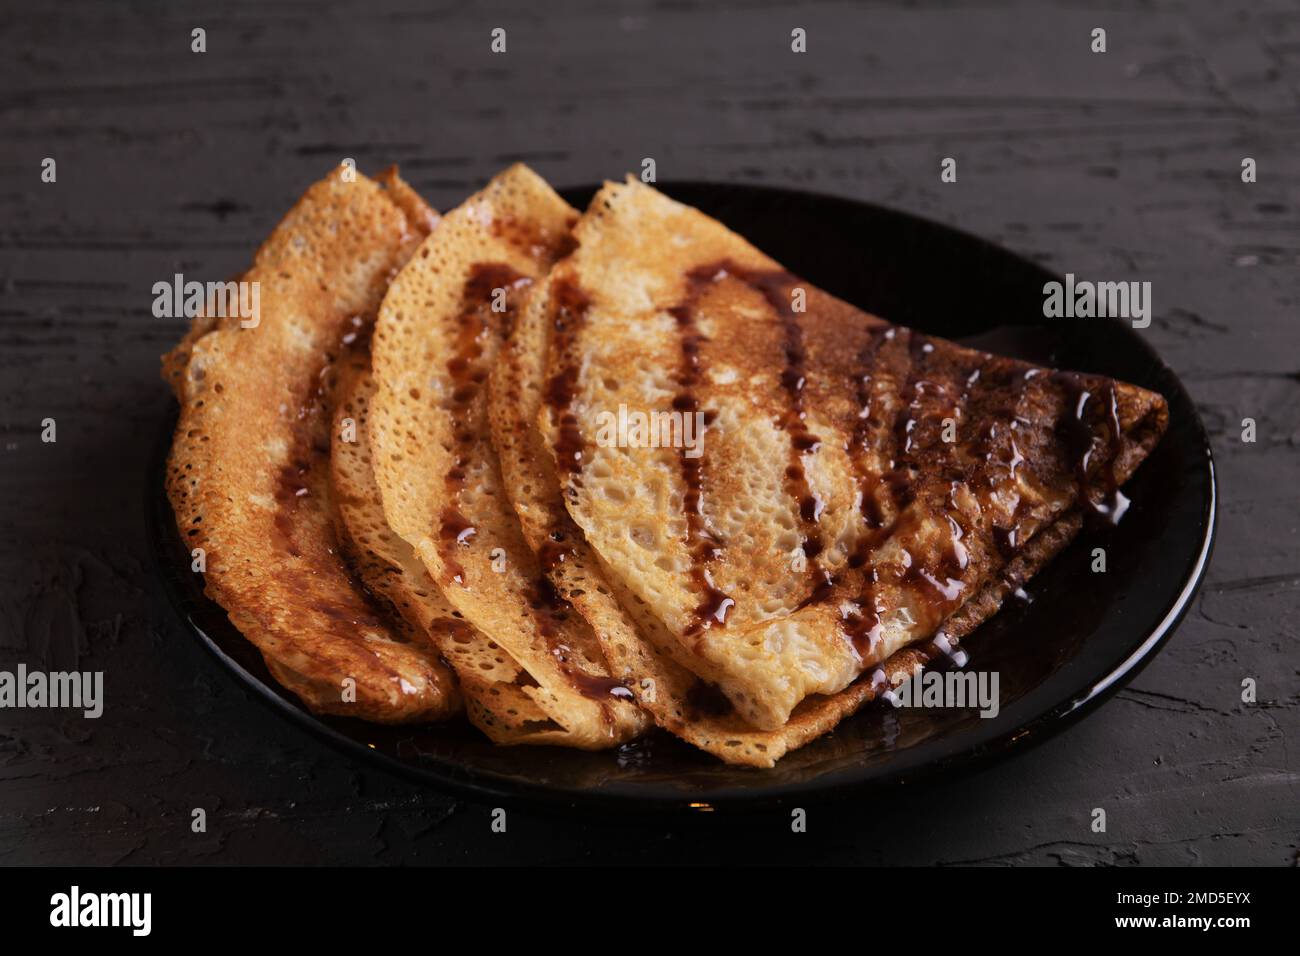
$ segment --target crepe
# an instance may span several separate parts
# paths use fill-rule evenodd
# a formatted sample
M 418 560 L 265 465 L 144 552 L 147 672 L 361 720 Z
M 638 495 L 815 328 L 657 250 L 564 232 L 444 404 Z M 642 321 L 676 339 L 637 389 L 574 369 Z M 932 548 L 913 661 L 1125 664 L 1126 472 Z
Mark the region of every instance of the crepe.
M 375 382 L 370 421 L 374 472 L 389 525 L 412 547 L 453 608 L 517 662 L 531 682 L 520 690 L 562 729 L 567 745 L 591 749 L 613 746 L 638 734 L 647 723 L 628 690 L 610 676 L 597 639 L 584 619 L 556 594 L 524 539 L 508 499 L 486 426 L 486 378 L 504 336 L 532 286 L 569 247 L 569 229 L 577 215 L 531 170 L 515 165 L 447 216 L 393 282 L 380 310 L 372 352 Z
M 830 730 L 845 716 L 884 688 L 901 684 L 926 660 L 922 654 L 894 655 L 876 677 L 833 697 L 813 696 L 799 706 L 786 724 L 775 730 L 758 730 L 741 718 L 713 684 L 674 660 L 664 628 L 638 599 L 602 568 L 601 562 L 566 511 L 557 473 L 536 423 L 546 385 L 544 369 L 549 332 L 573 305 L 551 296 L 553 284 L 564 289 L 569 282 L 569 263 L 561 262 L 531 296 L 490 374 L 490 427 L 506 488 L 527 540 L 556 589 L 582 613 L 597 634 L 612 674 L 633 691 L 639 704 L 661 726 L 694 745 L 731 763 L 770 767 L 787 752 Z M 706 662 L 692 661 L 699 670 Z
M 609 575 L 565 509 L 556 470 L 536 423 L 546 387 L 545 360 L 551 331 L 577 303 L 551 297 L 552 286 L 573 290 L 570 261 L 560 263 L 531 297 L 494 366 L 490 382 L 490 424 L 507 489 L 529 543 L 561 593 L 581 611 L 598 634 L 612 672 L 634 691 L 640 704 L 662 726 L 696 746 L 732 763 L 770 767 L 785 754 L 833 728 L 841 719 L 888 688 L 897 687 L 937 654 L 932 644 L 894 654 L 883 665 L 835 696 L 813 695 L 797 706 L 789 721 L 775 730 L 760 730 L 745 722 L 710 681 L 674 660 L 669 637 L 643 604 Z M 948 626 L 954 642 L 994 612 L 1005 595 L 1030 576 L 1077 530 L 1077 522 L 1065 522 L 1060 528 L 1035 540 L 1001 577 L 950 619 Z M 697 670 L 707 670 L 706 661 L 687 660 Z
M 520 351 L 546 361 L 526 379 L 518 359 L 506 378 L 527 383 L 531 398 L 502 401 L 538 407 L 536 423 L 553 472 L 525 468 L 537 449 L 515 455 L 519 472 L 508 484 L 525 528 L 541 554 L 548 554 L 540 533 L 560 535 L 546 563 L 599 633 L 633 689 L 648 678 L 662 693 L 669 664 L 677 666 L 672 706 L 655 713 L 661 724 L 713 740 L 698 718 L 728 715 L 772 738 L 708 743 L 713 753 L 735 751 L 740 762 L 763 762 L 759 741 L 786 749 L 825 729 L 894 677 L 941 653 L 961 656 L 954 642 L 995 611 L 1005 596 L 1068 542 L 1085 516 L 1118 519 L 1126 503 L 1119 488 L 1158 439 L 1168 416 L 1160 396 L 1101 377 L 1049 371 L 892 326 L 795 278 L 722 225 L 634 181 L 602 188 L 575 229 L 576 250 L 553 270 L 521 326 L 535 339 Z M 697 458 L 686 447 L 630 447 L 635 441 L 600 441 L 601 428 L 620 411 L 671 412 L 700 424 L 705 442 Z M 613 627 L 614 602 L 585 598 L 603 589 L 622 607 L 623 627 Z M 576 530 L 557 515 L 555 492 L 536 490 L 557 487 Z M 504 450 L 512 429 L 503 412 L 495 433 Z M 690 689 L 712 704 L 691 708 Z
M 526 694 L 532 680 L 512 657 L 461 617 L 448 602 L 408 543 L 390 528 L 384 516 L 379 489 L 374 477 L 369 440 L 369 407 L 375 389 L 368 353 L 354 355 L 342 370 L 335 409 L 330 463 L 333 490 L 338 504 L 339 533 L 345 554 L 368 589 L 392 603 L 413 638 L 430 642 L 457 673 L 469 720 L 498 745 L 567 743 L 570 735 Z
M 1168 411 L 1160 396 L 1104 377 L 1044 369 L 894 326 L 813 288 L 715 221 L 635 181 L 605 185 L 581 217 L 530 170 L 515 165 L 441 221 L 392 170 L 374 181 L 337 172 L 307 192 L 239 279 L 262 285 L 261 324 L 242 330 L 237 319 L 199 317 L 162 364 L 182 406 L 166 479 L 182 536 L 206 558 L 206 590 L 263 654 L 271 673 L 315 711 L 390 723 L 437 721 L 461 709 L 494 743 L 612 748 L 654 723 L 730 763 L 767 767 L 944 655 L 962 664 L 960 642 L 1090 522 L 1118 522 L 1128 504 L 1120 488 L 1164 432 Z
M 366 337 L 389 279 L 436 224 L 436 216 L 391 169 L 376 181 L 339 169 L 307 191 L 259 250 L 243 281 L 260 283 L 260 323 L 242 329 L 238 318 L 200 317 L 162 365 L 180 401 L 180 415 L 168 461 L 167 487 L 182 538 L 189 548 L 203 551 L 206 593 L 225 608 L 232 622 L 261 652 L 272 675 L 314 711 L 388 723 L 439 720 L 460 709 L 460 696 L 454 677 L 430 646 L 395 629 L 341 559 L 335 537 L 327 458 L 334 361 Z

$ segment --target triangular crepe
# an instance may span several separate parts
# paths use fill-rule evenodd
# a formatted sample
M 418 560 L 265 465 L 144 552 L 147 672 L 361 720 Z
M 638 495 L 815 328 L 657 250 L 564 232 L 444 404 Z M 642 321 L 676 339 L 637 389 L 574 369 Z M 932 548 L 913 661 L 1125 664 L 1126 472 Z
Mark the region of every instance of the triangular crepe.
M 732 763 L 770 767 L 787 752 L 823 734 L 882 688 L 901 684 L 923 660 L 920 656 L 894 655 L 876 682 L 861 683 L 838 695 L 809 697 L 780 729 L 766 731 L 754 728 L 739 716 L 714 685 L 674 659 L 670 638 L 645 605 L 604 570 L 599 559 L 565 509 L 556 470 L 536 424 L 546 388 L 544 365 L 549 332 L 574 304 L 552 297 L 552 286 L 568 284 L 569 263 L 561 262 L 531 296 L 493 368 L 490 383 L 490 423 L 505 485 L 520 519 L 523 533 L 559 592 L 581 612 L 597 634 L 612 674 L 629 687 L 656 722 L 694 745 Z
M 1073 538 L 1085 520 L 1116 521 L 1128 504 L 1120 488 L 1160 437 L 1168 414 L 1160 396 L 1098 376 L 1046 370 L 895 327 L 812 288 L 714 221 L 636 182 L 605 185 L 581 219 L 535 173 L 516 165 L 438 224 L 436 215 L 391 171 L 379 183 L 338 172 L 310 190 L 261 249 L 245 280 L 262 284 L 262 324 L 242 330 L 236 319 L 199 318 L 163 364 L 182 406 L 167 482 L 183 537 L 207 558 L 206 588 L 263 654 L 273 674 L 315 710 L 386 722 L 437 720 L 465 704 L 471 719 L 496 743 L 548 743 L 596 749 L 631 739 L 653 720 L 728 762 L 766 767 L 941 655 L 962 659 L 958 643 Z M 365 342 L 378 309 L 372 376 Z
M 226 609 L 231 620 L 262 653 L 273 675 L 315 711 L 389 723 L 438 720 L 460 708 L 460 695 L 451 672 L 424 641 L 413 642 L 392 627 L 338 555 L 329 482 L 329 409 L 334 361 L 367 335 L 388 281 L 436 222 L 436 216 L 391 170 L 377 182 L 341 168 L 308 190 L 259 250 L 243 281 L 260 283 L 260 322 L 242 329 L 238 318 L 198 318 L 182 343 L 164 359 L 164 371 L 182 406 L 168 463 L 167 488 L 184 542 L 204 556 L 206 592 Z
M 486 380 L 501 341 L 531 287 L 569 247 L 569 229 L 578 215 L 527 168 L 515 165 L 450 214 L 395 280 L 382 306 L 374 340 L 373 365 L 377 389 L 371 404 L 371 444 L 376 478 L 389 524 L 415 551 L 456 611 L 516 660 L 533 683 L 522 691 L 566 732 L 565 744 L 592 749 L 614 745 L 636 735 L 646 724 L 626 688 L 610 677 L 599 645 L 587 622 L 556 594 L 524 540 L 504 488 L 486 427 Z
M 335 413 L 330 467 L 340 520 L 340 537 L 346 556 L 368 589 L 392 603 L 414 637 L 431 642 L 456 672 L 469 719 L 496 744 L 568 744 L 570 735 L 527 695 L 532 678 L 505 651 L 464 620 L 448 602 L 408 543 L 390 529 L 384 516 L 379 489 L 374 477 L 369 440 L 369 406 L 375 389 L 368 352 L 354 356 L 342 371 Z
M 1167 412 L 1160 396 L 1104 378 L 1043 370 L 887 325 L 801 281 L 716 222 L 635 182 L 604 187 L 574 230 L 577 248 L 547 279 L 547 339 L 540 426 L 570 515 L 598 561 L 599 575 L 627 609 L 641 640 L 629 658 L 670 660 L 717 686 L 743 722 L 797 744 L 787 722 L 821 706 L 846 711 L 891 675 L 879 666 L 902 648 L 933 636 L 933 643 L 907 653 L 916 660 L 954 648 L 955 640 L 996 610 L 1005 594 L 1069 541 L 1083 513 L 1116 515 L 1124 500 L 1117 490 L 1163 432 Z M 599 441 L 599 423 L 620 411 L 698 413 L 706 424 L 701 456 L 680 447 L 618 447 Z M 514 493 L 526 528 L 537 496 Z

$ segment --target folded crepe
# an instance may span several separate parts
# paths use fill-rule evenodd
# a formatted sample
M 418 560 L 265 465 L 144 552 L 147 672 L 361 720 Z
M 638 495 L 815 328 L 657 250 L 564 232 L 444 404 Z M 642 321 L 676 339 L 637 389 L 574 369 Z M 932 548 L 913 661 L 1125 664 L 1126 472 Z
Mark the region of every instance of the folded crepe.
M 374 477 L 369 440 L 369 409 L 375 388 L 368 352 L 352 356 L 342 370 L 335 409 L 331 457 L 332 486 L 338 506 L 340 540 L 347 558 L 369 590 L 387 600 L 397 611 L 413 639 L 429 640 L 457 674 L 469 720 L 496 744 L 568 744 L 570 734 L 531 699 L 526 690 L 534 682 L 509 654 L 462 618 L 461 614 L 450 605 L 409 544 L 390 528 L 385 518 L 379 488 Z
M 546 352 L 553 329 L 563 330 L 583 303 L 573 296 L 569 262 L 561 262 L 533 292 L 492 369 L 489 393 L 490 426 L 506 489 L 519 518 L 523 534 L 555 588 L 582 613 L 597 634 L 611 673 L 632 691 L 643 709 L 661 726 L 690 743 L 730 763 L 770 767 L 786 753 L 827 732 L 883 686 L 902 684 L 925 661 L 923 654 L 896 654 L 885 663 L 878 683 L 859 684 L 837 695 L 811 697 L 796 708 L 789 721 L 775 730 L 758 730 L 742 718 L 712 683 L 694 671 L 709 671 L 701 660 L 678 664 L 670 636 L 641 599 L 603 569 L 600 559 L 566 511 L 557 472 L 540 431 L 537 417 L 549 385 L 545 376 Z
M 258 251 L 242 281 L 260 283 L 260 322 L 243 329 L 238 318 L 199 317 L 162 366 L 180 401 L 180 415 L 168 461 L 167 488 L 183 541 L 204 556 L 206 591 L 262 654 L 272 674 L 314 711 L 388 723 L 439 720 L 458 710 L 462 701 L 453 676 L 431 645 L 394 626 L 339 556 L 328 464 L 330 412 L 337 361 L 366 338 L 389 279 L 436 224 L 437 217 L 391 169 L 376 181 L 340 168 L 308 190 Z
M 1168 413 L 1160 396 L 1101 377 L 1049 371 L 889 325 L 796 278 L 715 221 L 636 182 L 605 185 L 574 229 L 575 251 L 553 268 L 527 304 L 493 380 L 493 430 L 509 495 L 541 564 L 601 637 L 611 665 L 660 724 L 732 762 L 768 765 L 942 652 L 961 657 L 955 644 L 1073 537 L 1085 516 L 1116 521 L 1127 503 L 1118 489 L 1162 434 Z M 675 414 L 678 440 L 701 431 L 704 442 L 610 440 L 609 424 L 621 411 Z
M 439 720 L 462 707 L 492 741 L 607 748 L 637 736 L 650 720 L 727 762 L 767 767 L 943 654 L 962 662 L 959 642 L 1070 541 L 1086 521 L 1118 521 L 1128 503 L 1120 489 L 1166 428 L 1167 410 L 1160 396 L 1104 377 L 1048 370 L 893 326 L 803 282 L 717 222 L 638 183 L 606 184 L 581 217 L 531 171 L 515 165 L 441 221 L 394 173 L 348 181 L 341 170 L 312 187 L 260 250 L 243 280 L 262 283 L 262 322 L 245 330 L 235 318 L 199 317 L 163 365 L 182 405 L 166 482 L 183 538 L 205 555 L 207 591 L 262 653 L 273 675 L 314 710 L 384 722 Z
M 569 229 L 578 216 L 545 182 L 523 166 L 514 166 L 445 217 L 394 281 L 381 307 L 373 345 L 374 393 L 370 401 L 370 440 L 374 473 L 388 524 L 414 551 L 453 609 L 521 669 L 515 688 L 544 715 L 555 732 L 532 739 L 589 749 L 612 746 L 638 734 L 647 723 L 628 690 L 610 675 L 598 641 L 585 619 L 556 593 L 521 534 L 486 427 L 486 381 L 501 342 L 534 285 L 569 248 Z

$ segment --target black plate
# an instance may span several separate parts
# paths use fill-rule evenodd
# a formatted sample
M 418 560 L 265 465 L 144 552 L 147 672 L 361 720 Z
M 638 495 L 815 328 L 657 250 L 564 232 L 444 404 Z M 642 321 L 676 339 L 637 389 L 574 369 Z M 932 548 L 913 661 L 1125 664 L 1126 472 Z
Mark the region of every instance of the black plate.
M 721 220 L 793 271 L 837 296 L 899 324 L 1051 366 L 1110 375 L 1158 392 L 1170 402 L 1170 430 L 1127 488 L 1133 503 L 1120 526 L 1103 539 L 1088 531 L 1028 584 L 1032 603 L 1012 602 L 964 642 L 974 668 L 1000 672 L 1000 715 L 985 720 L 968 710 L 898 709 L 879 701 L 768 770 L 729 767 L 658 731 L 619 750 L 595 754 L 557 748 L 495 748 L 466 724 L 398 729 L 312 715 L 270 677 L 258 653 L 230 624 L 221 608 L 205 598 L 178 540 L 163 489 L 163 460 L 173 424 L 167 423 L 153 468 L 149 511 L 161 575 L 188 626 L 234 673 L 282 712 L 360 759 L 374 762 L 439 787 L 486 798 L 518 797 L 549 804 L 618 806 L 628 809 L 736 808 L 807 802 L 946 773 L 1022 749 L 1071 723 L 1133 677 L 1164 643 L 1184 614 L 1208 564 L 1214 525 L 1215 482 L 1208 440 L 1188 394 L 1139 333 L 1122 321 L 1044 319 L 1042 286 L 1056 277 L 1023 258 L 961 232 L 899 212 L 845 199 L 778 189 L 700 183 L 661 186 L 665 192 Z M 1090 573 L 1090 551 L 1100 543 L 1107 548 L 1108 572 Z M 564 190 L 565 199 L 582 209 L 594 189 Z

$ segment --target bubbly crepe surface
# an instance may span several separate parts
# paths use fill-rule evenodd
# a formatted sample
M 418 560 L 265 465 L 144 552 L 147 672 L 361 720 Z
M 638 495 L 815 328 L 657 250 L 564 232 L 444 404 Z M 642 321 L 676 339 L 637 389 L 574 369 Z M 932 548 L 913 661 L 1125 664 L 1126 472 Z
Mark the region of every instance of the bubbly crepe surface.
M 553 272 L 549 297 L 568 306 L 551 331 L 545 370 L 547 396 L 538 418 L 562 485 L 566 508 L 607 570 L 670 634 L 669 653 L 716 682 L 739 714 L 758 729 L 776 730 L 808 695 L 835 694 L 897 650 L 934 633 L 1031 541 L 1072 509 L 1100 512 L 1123 507 L 1116 487 L 1164 429 L 1165 403 L 1156 395 L 1096 377 L 1054 373 L 885 324 L 789 274 L 718 223 L 636 182 L 603 188 L 575 230 L 577 249 Z M 597 442 L 598 417 L 621 408 L 698 415 L 706 428 L 699 458 L 682 449 Z
M 308 243 L 308 276 L 263 296 L 275 321 L 257 347 L 232 337 L 245 331 L 200 321 L 164 363 L 184 405 L 169 484 L 182 533 L 205 540 L 221 559 L 207 586 L 287 685 L 315 709 L 393 721 L 441 719 L 464 703 L 470 719 L 496 743 L 547 743 L 592 749 L 619 745 L 654 723 L 728 762 L 767 767 L 943 654 L 960 661 L 959 642 L 1070 541 L 1086 521 L 1117 521 L 1128 504 L 1120 488 L 1161 436 L 1168 413 L 1159 395 L 1099 376 L 1051 371 L 887 324 L 795 277 L 721 224 L 635 181 L 607 184 L 580 215 L 528 169 L 515 165 L 437 223 L 404 183 L 340 193 L 336 175 L 313 189 L 265 246 L 249 274 L 281 283 L 282 259 Z M 299 463 L 306 434 L 317 451 L 302 474 L 287 544 L 275 483 Z M 365 707 L 332 708 L 332 683 L 346 670 L 363 674 Z M 372 348 L 332 349 L 333 336 L 377 314 Z M 262 440 L 204 447 L 234 419 Z M 611 423 L 631 415 L 659 430 L 611 437 Z M 291 425 L 280 410 L 304 405 L 327 410 Z M 343 614 L 312 612 L 326 596 Z M 249 349 L 234 368 L 224 349 Z
M 539 177 L 523 167 L 512 167 L 446 217 L 394 281 L 380 311 L 373 358 L 377 390 L 372 403 L 371 440 L 377 479 L 389 523 L 414 549 L 453 606 L 522 665 L 532 682 L 523 692 L 564 729 L 572 746 L 598 748 L 631 738 L 647 724 L 625 687 L 611 679 L 592 628 L 554 590 L 525 542 L 505 491 L 486 423 L 487 378 L 510 323 L 535 283 L 566 250 L 575 213 Z
M 168 463 L 167 488 L 186 547 L 202 553 L 206 590 L 262 653 L 274 676 L 315 711 L 394 723 L 442 719 L 460 708 L 460 694 L 450 670 L 423 643 L 413 643 L 384 617 L 338 553 L 329 480 L 328 426 L 335 360 L 368 331 L 390 277 L 406 260 L 437 217 L 392 173 L 381 184 L 359 175 L 350 182 L 341 169 L 309 189 L 262 246 L 243 280 L 260 283 L 261 317 L 255 326 L 242 327 L 238 318 L 197 319 L 189 336 L 163 362 L 182 407 Z

